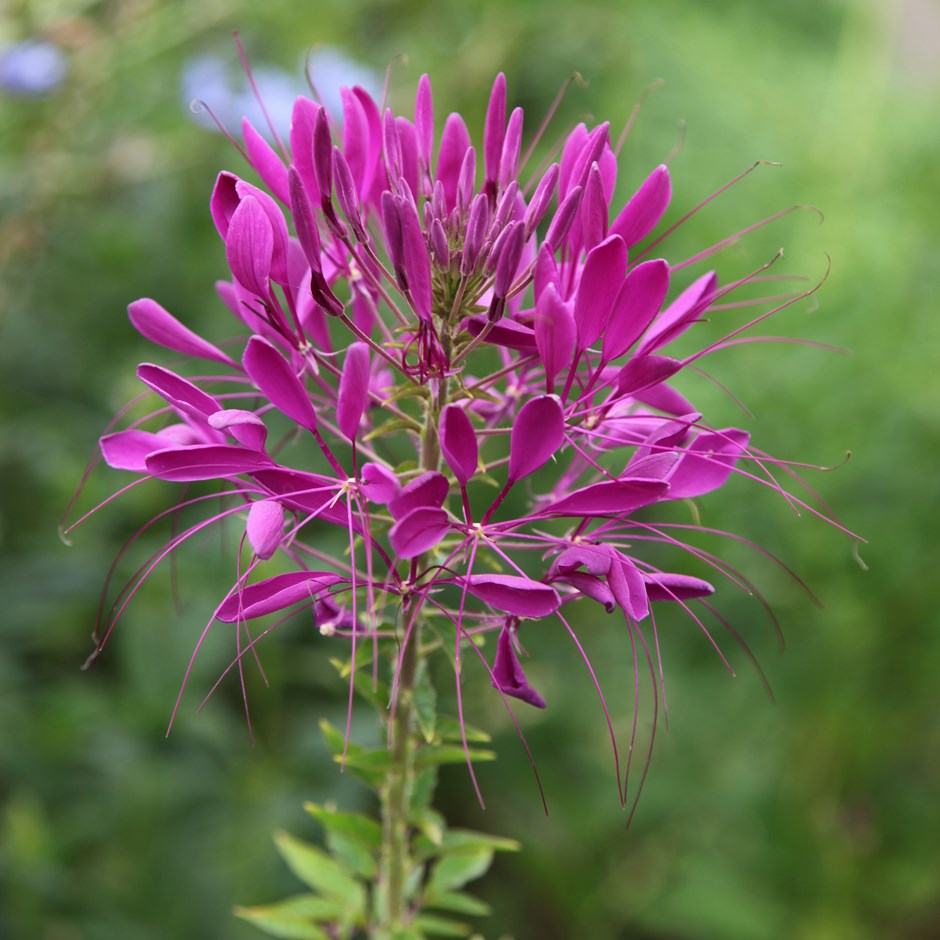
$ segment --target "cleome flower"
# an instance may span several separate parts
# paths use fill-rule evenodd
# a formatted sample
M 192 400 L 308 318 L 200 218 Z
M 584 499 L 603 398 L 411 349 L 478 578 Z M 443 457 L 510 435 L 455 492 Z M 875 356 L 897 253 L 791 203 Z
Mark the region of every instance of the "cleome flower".
M 163 516 L 225 497 L 224 507 L 175 534 L 122 591 L 101 627 L 99 648 L 146 577 L 184 542 L 226 517 L 245 527 L 235 578 L 209 621 L 237 624 L 237 668 L 258 640 L 246 631 L 257 618 L 309 610 L 324 633 L 355 646 L 395 632 L 404 654 L 422 622 L 436 622 L 452 642 L 459 699 L 463 655 L 472 650 L 498 694 L 541 708 L 547 704 L 523 672 L 521 637 L 560 623 L 595 676 L 568 614 L 573 604 L 592 606 L 624 632 L 638 681 L 630 749 L 636 734 L 641 668 L 651 677 L 655 716 L 662 688 L 655 604 L 678 604 L 705 634 L 715 580 L 752 593 L 752 583 L 710 551 L 693 545 L 697 519 L 682 523 L 672 504 L 707 495 L 736 474 L 778 491 L 794 506 L 822 514 L 779 484 L 776 473 L 793 469 L 753 449 L 745 429 L 715 428 L 673 384 L 675 376 L 808 292 L 742 303 L 770 308 L 722 337 L 679 354 L 675 346 L 742 284 L 764 284 L 762 273 L 723 286 L 710 270 L 688 282 L 684 273 L 725 243 L 673 264 L 656 254 L 665 236 L 650 241 L 671 201 L 670 172 L 658 165 L 622 207 L 612 205 L 619 160 L 607 124 L 575 127 L 563 141 L 557 162 L 533 174 L 523 152 L 524 114 L 508 110 L 505 78 L 496 77 L 479 147 L 459 114 L 449 114 L 438 135 L 430 81 L 421 77 L 413 115 L 397 115 L 360 88 L 343 89 L 340 115 L 303 96 L 294 103 L 289 141 L 270 144 L 246 119 L 241 149 L 262 186 L 222 171 L 211 196 L 211 211 L 232 277 L 216 286 L 244 338 L 222 351 L 148 297 L 129 305 L 131 324 L 153 344 L 201 363 L 194 378 L 155 364 L 141 364 L 137 376 L 159 403 L 152 415 L 101 438 L 100 451 L 108 466 L 147 479 L 200 485 Z M 321 551 L 323 529 L 331 526 L 349 553 Z M 626 792 L 611 718 L 605 703 L 622 801 Z M 486 658 L 478 641 L 496 632 L 495 658 Z M 673 550 L 670 568 L 661 568 L 654 542 Z M 274 427 L 295 443 L 269 444 Z

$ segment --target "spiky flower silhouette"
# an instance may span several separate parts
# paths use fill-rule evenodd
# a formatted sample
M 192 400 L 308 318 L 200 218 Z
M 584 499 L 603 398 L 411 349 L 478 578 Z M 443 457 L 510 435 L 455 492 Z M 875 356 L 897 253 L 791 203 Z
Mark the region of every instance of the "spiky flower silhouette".
M 782 465 L 752 448 L 746 430 L 713 426 L 673 384 L 677 376 L 799 296 L 766 297 L 766 312 L 681 356 L 672 346 L 742 283 L 763 284 L 762 273 L 721 286 L 714 272 L 683 278 L 714 249 L 673 264 L 656 254 L 665 236 L 650 240 L 671 201 L 670 171 L 658 165 L 621 208 L 611 208 L 619 164 L 607 124 L 574 127 L 563 142 L 558 161 L 534 175 L 523 151 L 523 111 L 508 113 L 505 78 L 498 75 L 490 98 L 480 150 L 458 113 L 448 116 L 437 143 L 430 81 L 420 79 L 413 119 L 382 109 L 363 89 L 344 90 L 341 117 L 302 96 L 295 103 L 289 142 L 271 145 L 245 120 L 243 152 L 265 188 L 225 171 L 219 175 L 209 206 L 232 274 L 217 290 L 246 337 L 222 349 L 197 335 L 153 299 L 139 299 L 128 308 L 132 325 L 154 344 L 207 364 L 216 374 L 186 377 L 158 364 L 142 364 L 137 377 L 160 400 L 158 410 L 99 442 L 106 464 L 139 477 L 212 486 L 187 492 L 164 516 L 223 497 L 222 508 L 176 533 L 123 590 L 101 626 L 100 647 L 147 575 L 184 543 L 225 518 L 245 527 L 234 578 L 209 620 L 238 625 L 237 670 L 274 623 L 255 635 L 247 630 L 259 618 L 311 610 L 321 632 L 356 648 L 393 633 L 399 640 L 397 677 L 412 664 L 418 623 L 435 623 L 451 645 L 459 704 L 465 657 L 471 654 L 504 701 L 514 698 L 540 708 L 547 703 L 525 676 L 520 639 L 557 624 L 570 636 L 597 688 L 610 731 L 622 801 L 627 794 L 612 719 L 568 612 L 582 602 L 623 632 L 637 675 L 630 753 L 636 733 L 641 669 L 649 672 L 655 717 L 663 686 L 654 604 L 678 604 L 707 636 L 706 614 L 724 623 L 708 600 L 717 578 L 751 594 L 752 583 L 710 551 L 694 545 L 696 516 L 683 523 L 665 505 L 708 495 L 736 474 L 785 493 L 776 476 Z M 322 551 L 324 527 L 340 530 L 344 551 Z M 660 566 L 653 542 L 673 550 L 675 565 Z M 498 634 L 488 657 L 479 638 Z M 272 446 L 272 428 L 292 433 Z

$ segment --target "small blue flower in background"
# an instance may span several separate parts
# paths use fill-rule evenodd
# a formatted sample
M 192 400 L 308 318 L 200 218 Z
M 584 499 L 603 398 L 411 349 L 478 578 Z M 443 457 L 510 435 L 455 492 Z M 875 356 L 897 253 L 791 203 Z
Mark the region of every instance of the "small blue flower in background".
M 247 117 L 258 131 L 269 138 L 270 134 L 267 123 L 247 81 L 233 79 L 229 62 L 221 56 L 208 53 L 194 56 L 184 65 L 180 81 L 181 96 L 187 109 L 194 100 L 205 102 L 222 124 L 233 130 L 239 127 L 242 117 Z M 376 96 L 382 87 L 381 78 L 376 72 L 356 62 L 335 48 L 323 47 L 309 57 L 309 69 L 318 92 L 331 114 L 342 114 L 340 87 L 359 85 Z M 302 71 L 289 72 L 273 66 L 260 64 L 252 66 L 254 77 L 272 122 L 279 132 L 286 134 L 289 129 L 294 102 L 297 96 L 310 94 Z M 208 113 L 190 111 L 193 119 L 201 125 L 215 130 L 216 125 Z
M 66 57 L 59 47 L 45 40 L 29 39 L 22 42 L 0 46 L 0 88 L 11 94 L 25 97 L 45 95 L 60 85 L 66 76 L 68 67 Z

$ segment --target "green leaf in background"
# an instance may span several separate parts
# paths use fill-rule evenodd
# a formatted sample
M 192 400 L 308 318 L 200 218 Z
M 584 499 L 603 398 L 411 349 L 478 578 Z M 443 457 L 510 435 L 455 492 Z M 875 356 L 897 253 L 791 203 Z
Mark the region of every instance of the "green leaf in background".
M 429 766 L 445 764 L 462 763 L 466 761 L 468 756 L 473 761 L 491 761 L 497 759 L 494 751 L 475 748 L 469 748 L 466 752 L 462 747 L 450 746 L 438 746 L 430 745 L 422 748 L 416 756 L 415 768 L 419 770 Z
M 326 835 L 326 842 L 331 851 L 356 874 L 365 879 L 374 879 L 378 869 L 377 860 L 381 843 L 381 827 L 376 821 L 359 814 L 342 812 L 312 803 L 306 803 L 304 808 L 323 825 Z
M 435 865 L 426 889 L 425 895 L 429 902 L 440 895 L 459 889 L 468 882 L 482 876 L 492 864 L 494 854 L 491 849 L 479 849 L 474 851 L 448 856 L 442 859 Z
M 492 910 L 489 905 L 470 895 L 460 892 L 446 892 L 436 895 L 433 899 L 427 899 L 425 903 L 429 907 L 442 909 L 473 916 L 488 916 Z
M 420 730 L 427 744 L 431 744 L 435 740 L 436 710 L 437 695 L 430 679 L 426 660 L 422 659 L 419 666 L 416 685 L 413 693 L 415 709 Z
M 249 922 L 271 936 L 293 940 L 330 940 L 330 934 L 319 927 L 315 923 L 339 919 L 342 912 L 339 904 L 316 895 L 303 894 L 268 905 L 247 907 L 239 906 L 234 909 L 235 915 Z
M 467 936 L 473 931 L 470 926 L 450 919 L 431 915 L 422 914 L 415 918 L 414 926 L 424 933 L 432 936 L 459 937 Z
M 321 850 L 284 832 L 275 833 L 275 844 L 291 871 L 308 886 L 343 905 L 343 920 L 350 922 L 357 921 L 366 910 L 366 892 L 362 885 L 336 861 Z

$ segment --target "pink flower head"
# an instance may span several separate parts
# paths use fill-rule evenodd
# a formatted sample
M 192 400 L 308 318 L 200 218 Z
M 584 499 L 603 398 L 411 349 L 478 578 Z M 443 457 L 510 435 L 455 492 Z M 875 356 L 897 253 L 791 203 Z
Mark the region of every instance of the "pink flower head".
M 342 116 L 300 97 L 295 104 L 289 151 L 271 149 L 249 125 L 244 128 L 248 156 L 270 193 L 226 172 L 220 175 L 209 203 L 231 273 L 219 291 L 236 317 L 236 338 L 222 347 L 199 336 L 150 298 L 130 304 L 131 322 L 148 340 L 200 363 L 189 378 L 145 363 L 138 376 L 159 401 L 151 415 L 101 439 L 103 459 L 120 472 L 201 486 L 180 498 L 181 519 L 220 496 L 221 509 L 178 530 L 121 595 L 102 632 L 102 643 L 140 584 L 162 560 L 217 520 L 239 518 L 244 546 L 234 580 L 210 618 L 244 628 L 258 617 L 308 610 L 338 642 L 397 633 L 403 645 L 418 613 L 451 631 L 458 650 L 483 633 L 497 632 L 494 666 L 479 657 L 499 693 L 542 708 L 559 693 L 547 680 L 543 696 L 528 684 L 519 656 L 521 634 L 536 650 L 542 630 L 565 630 L 593 679 L 593 668 L 579 636 L 603 622 L 622 632 L 635 666 L 652 676 L 656 708 L 661 687 L 657 603 L 681 609 L 710 641 L 714 623 L 725 623 L 708 600 L 718 581 L 752 594 L 752 583 L 695 539 L 700 532 L 746 541 L 676 510 L 737 478 L 781 492 L 778 463 L 752 447 L 747 430 L 711 427 L 686 396 L 696 392 L 689 368 L 799 297 L 764 301 L 763 313 L 730 327 L 722 300 L 745 283 L 762 285 L 760 274 L 721 285 L 715 272 L 695 270 L 712 251 L 671 261 L 662 256 L 670 229 L 654 239 L 673 192 L 667 167 L 656 167 L 622 205 L 612 204 L 619 161 L 607 125 L 576 127 L 560 145 L 561 161 L 533 175 L 521 108 L 509 111 L 503 75 L 493 85 L 482 138 L 474 141 L 459 115 L 437 123 L 430 79 L 421 77 L 413 115 L 383 111 L 363 89 L 344 90 Z M 346 552 L 324 552 L 320 533 L 328 526 L 340 532 Z M 697 326 L 714 317 L 726 334 L 706 341 Z M 789 504 L 822 514 L 801 498 L 786 492 Z M 591 610 L 583 624 L 574 609 Z

